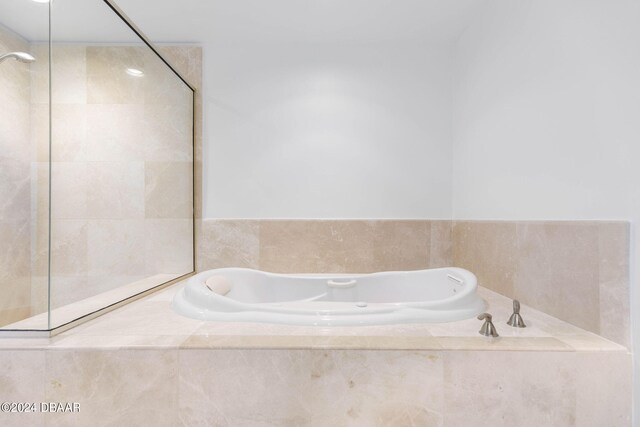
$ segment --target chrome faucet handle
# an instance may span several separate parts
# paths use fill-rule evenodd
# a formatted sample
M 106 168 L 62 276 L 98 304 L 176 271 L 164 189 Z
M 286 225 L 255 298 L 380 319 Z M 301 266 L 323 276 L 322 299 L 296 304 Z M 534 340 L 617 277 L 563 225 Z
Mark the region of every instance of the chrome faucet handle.
M 509 325 L 513 327 L 520 328 L 525 328 L 526 326 L 520 314 L 520 304 L 518 300 L 514 300 L 513 303 L 513 313 L 510 317 L 507 323 Z
M 476 318 L 479 320 L 483 320 L 487 319 L 487 322 L 491 322 L 492 320 L 492 315 L 488 313 L 482 313 Z
M 492 315 L 488 313 L 482 313 L 476 318 L 479 320 L 483 320 L 485 321 L 479 331 L 481 335 L 493 337 L 497 337 L 499 336 L 492 322 Z

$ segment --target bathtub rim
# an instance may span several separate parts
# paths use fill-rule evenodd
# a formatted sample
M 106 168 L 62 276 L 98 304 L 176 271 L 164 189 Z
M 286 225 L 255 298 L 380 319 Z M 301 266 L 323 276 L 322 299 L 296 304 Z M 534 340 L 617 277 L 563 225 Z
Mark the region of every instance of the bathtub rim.
M 440 323 L 468 319 L 480 313 L 486 309 L 487 304 L 477 293 L 478 286 L 476 276 L 470 271 L 456 267 L 445 267 L 430 269 L 403 271 L 389 271 L 359 274 L 353 273 L 300 273 L 296 274 L 274 273 L 246 268 L 225 267 L 205 271 L 191 277 L 186 284 L 173 298 L 172 307 L 179 314 L 196 319 L 229 322 L 251 322 L 299 325 L 330 326 L 359 326 L 401 323 Z M 417 274 L 421 272 L 434 272 L 438 270 L 452 271 L 465 277 L 466 289 L 452 296 L 434 300 L 413 302 L 375 303 L 368 303 L 365 309 L 355 309 L 355 302 L 328 302 L 335 307 L 331 309 L 296 308 L 295 304 L 304 302 L 299 300 L 276 303 L 245 303 L 214 293 L 203 284 L 207 278 L 228 270 L 250 272 L 272 277 L 331 279 L 337 277 L 346 278 L 378 275 Z

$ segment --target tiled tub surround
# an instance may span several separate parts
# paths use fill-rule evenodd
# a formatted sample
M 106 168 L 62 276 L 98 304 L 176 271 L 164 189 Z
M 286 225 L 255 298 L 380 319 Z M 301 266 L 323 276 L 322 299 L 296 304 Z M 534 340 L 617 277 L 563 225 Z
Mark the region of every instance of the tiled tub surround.
M 455 221 L 453 225 L 453 259 L 456 266 L 469 269 L 476 274 L 481 285 L 522 302 L 568 322 L 629 347 L 630 343 L 629 237 L 631 233 L 627 222 L 569 221 L 520 222 L 500 221 Z
M 515 330 L 505 324 L 511 309 L 511 300 L 483 288 L 480 294 L 486 299 L 501 337 L 493 340 L 477 334 L 481 322 L 475 320 L 438 324 L 414 324 L 365 327 L 320 328 L 262 324 L 201 322 L 176 315 L 168 304 L 181 283 L 49 339 L 0 339 L 0 392 L 6 401 L 77 401 L 82 405 L 80 414 L 0 414 L 1 425 L 174 425 L 375 425 L 466 426 L 470 425 L 521 426 L 630 426 L 631 360 L 626 348 L 523 305 L 522 313 L 529 327 Z
M 198 223 L 198 239 L 197 264 L 198 271 L 222 267 L 244 267 L 284 273 L 364 273 L 388 270 L 407 270 L 451 266 L 466 268 L 476 274 L 480 285 L 507 296 L 624 345 L 629 346 L 629 224 L 625 222 L 583 221 L 458 221 L 436 220 L 224 220 L 206 219 Z
M 452 257 L 451 248 L 451 221 L 393 220 L 219 220 L 206 219 L 198 223 L 197 234 L 199 238 L 197 254 L 197 271 L 223 267 L 243 267 L 281 273 L 366 273 L 389 270 L 410 270 L 450 266 Z

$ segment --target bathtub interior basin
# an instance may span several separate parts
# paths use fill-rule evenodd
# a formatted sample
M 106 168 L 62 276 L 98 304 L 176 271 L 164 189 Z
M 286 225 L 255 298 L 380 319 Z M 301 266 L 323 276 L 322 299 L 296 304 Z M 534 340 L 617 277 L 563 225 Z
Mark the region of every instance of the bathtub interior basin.
M 331 326 L 364 325 L 412 322 L 447 322 L 471 318 L 485 310 L 485 303 L 477 294 L 477 279 L 471 272 L 460 268 L 449 267 L 425 270 L 363 274 L 278 274 L 243 268 L 225 268 L 206 271 L 193 276 L 175 296 L 172 303 L 174 310 L 185 316 L 202 320 L 260 322 L 306 325 Z

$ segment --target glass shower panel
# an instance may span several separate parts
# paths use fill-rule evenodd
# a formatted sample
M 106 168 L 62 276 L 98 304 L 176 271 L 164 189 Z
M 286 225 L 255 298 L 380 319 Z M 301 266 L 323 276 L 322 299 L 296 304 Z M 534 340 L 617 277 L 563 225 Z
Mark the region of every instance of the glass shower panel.
M 193 91 L 102 0 L 56 0 L 52 5 L 51 79 L 52 83 L 51 244 L 50 327 L 55 327 L 191 272 L 193 267 Z
M 1 0 L 0 5 L 0 329 L 48 329 L 48 275 L 49 135 L 49 76 L 47 64 L 49 52 L 49 5 L 23 0 Z

